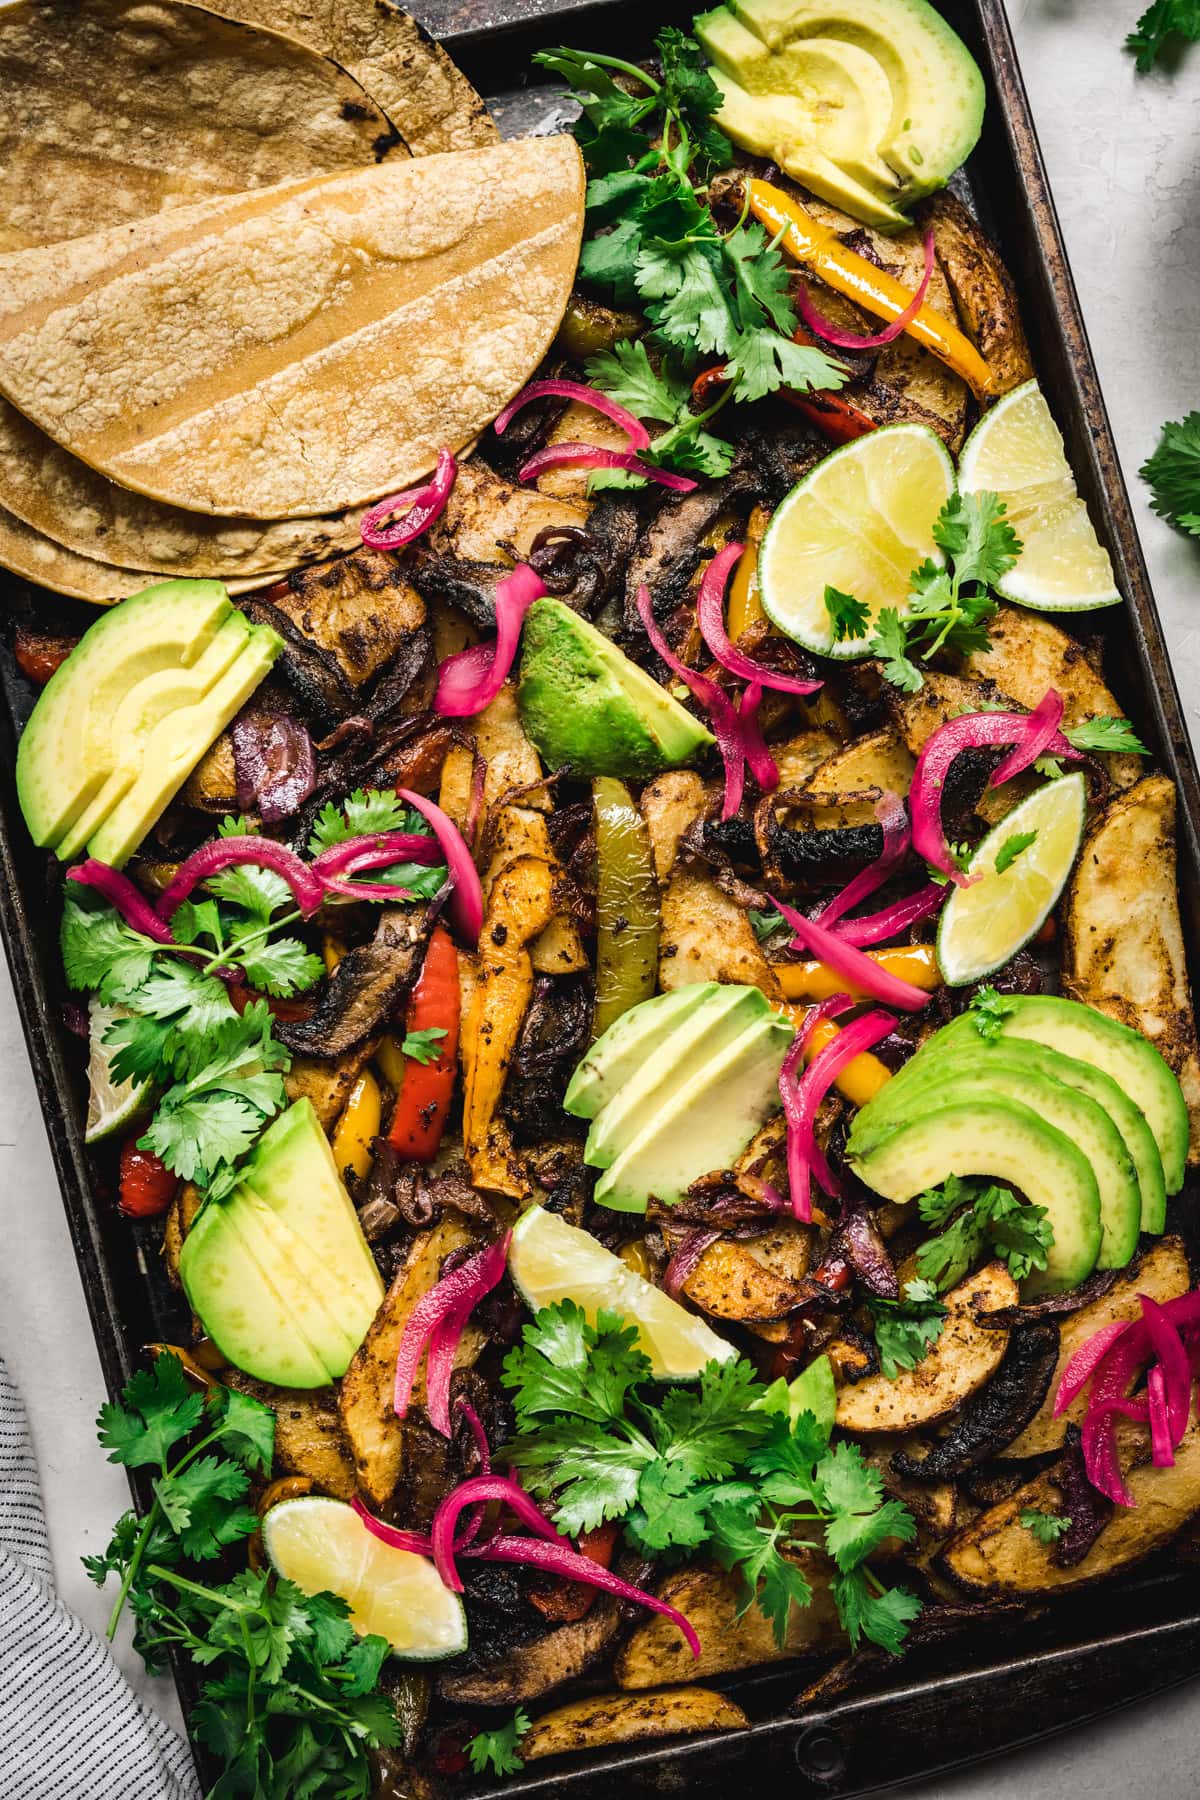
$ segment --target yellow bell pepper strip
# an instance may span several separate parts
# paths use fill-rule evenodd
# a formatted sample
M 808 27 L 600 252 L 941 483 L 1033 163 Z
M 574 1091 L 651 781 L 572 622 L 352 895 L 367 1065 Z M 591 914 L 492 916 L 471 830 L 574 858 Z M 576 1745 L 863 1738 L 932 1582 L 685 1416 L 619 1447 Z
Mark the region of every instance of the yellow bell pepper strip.
M 398 1093 L 403 1084 L 407 1060 L 404 1055 L 400 1042 L 393 1032 L 385 1032 L 381 1038 L 374 1052 L 374 1060 L 378 1068 L 391 1088 Z
M 369 1069 L 364 1069 L 355 1082 L 332 1138 L 332 1150 L 339 1174 L 345 1179 L 347 1173 L 357 1181 L 363 1181 L 369 1173 L 374 1159 L 373 1144 L 380 1131 L 381 1117 L 381 1094 L 378 1081 Z
M 752 179 L 745 186 L 750 210 L 773 237 L 781 233 L 780 244 L 795 260 L 807 266 L 823 282 L 887 323 L 899 317 L 914 299 L 913 291 L 841 243 L 832 229 L 822 224 L 784 191 L 762 180 Z M 961 377 L 979 399 L 997 391 L 993 371 L 958 327 L 934 308 L 923 304 L 904 330 Z
M 597 852 L 597 927 L 596 982 L 593 1033 L 598 1038 L 624 1011 L 655 994 L 660 924 L 660 899 L 645 822 L 625 783 L 612 777 L 601 777 L 592 782 Z
M 759 547 L 771 515 L 763 507 L 754 506 L 746 530 L 743 554 L 733 573 L 729 589 L 727 615 L 727 633 L 734 644 L 752 626 L 765 618 L 760 598 L 757 569 Z
M 534 975 L 529 946 L 556 913 L 557 901 L 552 871 L 545 861 L 523 856 L 508 866 L 497 879 L 488 898 L 477 958 L 478 971 L 463 1024 L 461 1054 L 465 1074 L 463 1112 L 464 1148 L 473 1184 L 521 1201 L 532 1197 L 532 1187 L 516 1156 L 508 1128 L 498 1109 L 508 1068 L 533 991 Z
M 346 953 L 346 943 L 332 932 L 325 932 L 322 938 L 321 953 L 327 975 L 332 975 Z
M 859 989 L 818 960 L 773 965 L 784 995 L 790 1001 L 818 1002 L 842 991 L 854 998 L 868 997 Z M 934 945 L 910 945 L 870 951 L 865 953 L 885 971 L 929 993 L 942 984 Z
M 862 1052 L 845 1066 L 836 1079 L 835 1086 L 853 1104 L 860 1107 L 866 1105 L 891 1078 L 891 1072 L 872 1052 Z M 832 1020 L 820 1020 L 813 1029 L 805 1054 L 805 1061 L 810 1063 L 817 1054 L 838 1036 L 839 1028 Z

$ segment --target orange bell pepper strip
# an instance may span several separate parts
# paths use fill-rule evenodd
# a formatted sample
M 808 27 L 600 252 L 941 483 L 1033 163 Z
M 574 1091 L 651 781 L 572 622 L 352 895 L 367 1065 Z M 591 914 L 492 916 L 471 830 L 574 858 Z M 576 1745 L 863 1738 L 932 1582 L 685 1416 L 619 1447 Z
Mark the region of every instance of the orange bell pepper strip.
M 804 961 L 772 965 L 785 997 L 790 1001 L 819 1001 L 845 991 L 854 998 L 867 998 L 863 991 L 820 961 Z M 885 971 L 930 993 L 942 983 L 934 945 L 921 944 L 867 951 L 867 955 Z
M 851 1060 L 839 1074 L 834 1085 L 853 1104 L 860 1107 L 865 1106 L 891 1078 L 891 1073 L 883 1063 L 870 1052 L 862 1052 Z M 819 1052 L 839 1036 L 839 1027 L 831 1020 L 820 1020 L 814 1028 L 805 1052 L 805 1062 L 811 1062 Z
M 913 300 L 913 291 L 841 243 L 834 232 L 815 218 L 781 189 L 753 178 L 745 186 L 750 211 L 793 258 L 811 269 L 820 280 L 887 323 L 899 317 Z M 964 380 L 978 398 L 996 393 L 994 372 L 956 325 L 929 305 L 922 305 L 904 330 Z
M 752 626 L 765 618 L 759 594 L 758 571 L 758 552 L 770 516 L 766 509 L 756 505 L 750 516 L 745 535 L 743 554 L 734 570 L 729 587 L 727 609 L 727 632 L 734 644 Z

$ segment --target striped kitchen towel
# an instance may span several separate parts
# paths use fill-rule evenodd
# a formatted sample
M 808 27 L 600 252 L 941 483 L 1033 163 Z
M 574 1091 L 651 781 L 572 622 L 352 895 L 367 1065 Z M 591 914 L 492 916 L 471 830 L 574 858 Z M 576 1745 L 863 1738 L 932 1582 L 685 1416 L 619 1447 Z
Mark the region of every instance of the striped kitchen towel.
M 177 1734 L 142 1705 L 122 1676 L 105 1645 L 60 1603 L 54 1591 L 51 1558 L 32 1448 L 20 1397 L 0 1359 L 0 1790 L 5 1800 L 200 1800 L 190 1752 Z

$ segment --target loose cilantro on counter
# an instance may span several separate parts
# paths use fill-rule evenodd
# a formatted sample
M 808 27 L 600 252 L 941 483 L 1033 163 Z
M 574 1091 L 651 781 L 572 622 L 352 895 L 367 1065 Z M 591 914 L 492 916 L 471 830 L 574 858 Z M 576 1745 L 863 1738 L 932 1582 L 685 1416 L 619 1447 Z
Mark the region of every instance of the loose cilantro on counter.
M 472 1769 L 477 1773 L 490 1772 L 499 1778 L 518 1772 L 525 1766 L 519 1754 L 520 1742 L 530 1729 L 531 1721 L 523 1708 L 518 1708 L 511 1719 L 506 1725 L 479 1733 L 467 1743 L 466 1750 Z
M 913 1279 L 905 1284 L 902 1298 L 896 1301 L 871 1296 L 867 1303 L 872 1315 L 881 1371 L 887 1380 L 895 1380 L 900 1371 L 916 1368 L 939 1340 L 948 1311 L 938 1300 L 936 1286 L 927 1279 Z
M 722 474 L 732 458 L 729 448 L 702 428 L 727 400 L 754 402 L 783 385 L 800 390 L 843 386 L 847 372 L 822 351 L 792 342 L 797 320 L 788 290 L 788 270 L 760 224 L 740 221 L 727 234 L 719 230 L 707 205 L 704 183 L 733 160 L 730 144 L 711 121 L 722 100 L 696 41 L 669 27 L 654 40 L 662 65 L 661 81 L 633 64 L 603 55 L 558 49 L 540 53 L 534 60 L 567 81 L 584 114 L 575 129 L 588 171 L 587 232 L 579 263 L 581 279 L 607 290 L 619 304 L 635 304 L 650 318 L 650 344 L 664 360 L 658 381 L 644 352 L 621 346 L 611 357 L 594 358 L 588 376 L 636 412 L 670 426 L 646 454 L 654 461 L 701 474 Z M 721 367 L 726 385 L 716 402 L 693 419 L 688 417 L 688 380 L 704 362 Z
M 1149 73 L 1157 58 L 1177 40 L 1188 42 L 1200 41 L 1200 0 L 1154 0 L 1139 19 L 1135 28 L 1125 39 L 1125 48 L 1136 54 L 1136 66 L 1139 73 Z M 1200 517 L 1194 529 L 1200 530 Z
M 659 1389 L 631 1328 L 617 1314 L 601 1311 L 594 1327 L 570 1300 L 542 1309 L 505 1362 L 501 1380 L 512 1392 L 520 1435 L 505 1451 L 532 1493 L 552 1503 L 555 1523 L 573 1537 L 611 1518 L 620 1520 L 632 1545 L 648 1554 L 676 1559 L 703 1548 L 742 1580 L 745 1610 L 756 1602 L 783 1645 L 791 1606 L 806 1606 L 812 1598 L 802 1552 L 821 1549 L 835 1562 L 834 1601 L 853 1645 L 863 1637 L 897 1653 L 920 1603 L 903 1589 L 885 1590 L 866 1563 L 885 1538 L 911 1542 L 916 1527 L 904 1506 L 883 1497 L 882 1480 L 853 1443 L 830 1444 L 830 1431 L 806 1411 L 792 1423 L 786 1397 L 764 1387 L 748 1362 L 710 1363 L 696 1384 Z
M 144 1519 L 124 1513 L 104 1554 L 83 1559 L 88 1573 L 99 1586 L 113 1575 L 121 1582 L 108 1627 L 111 1638 L 127 1604 L 135 1616 L 134 1642 L 150 1669 L 160 1669 L 171 1647 L 204 1670 L 203 1697 L 194 1712 L 196 1734 L 223 1766 L 213 1795 L 251 1794 L 277 1800 L 302 1793 L 346 1800 L 368 1800 L 373 1785 L 368 1751 L 399 1744 L 401 1731 L 388 1698 L 374 1693 L 389 1646 L 383 1637 L 359 1637 L 350 1623 L 346 1602 L 329 1592 L 310 1596 L 267 1570 L 245 1570 L 227 1582 L 212 1581 L 205 1565 L 251 1536 L 259 1521 L 247 1498 L 252 1475 L 270 1471 L 275 1423 L 270 1410 L 248 1396 L 217 1386 L 203 1396 L 191 1389 L 178 1358 L 164 1353 L 127 1383 L 120 1402 L 102 1406 L 97 1425 L 110 1461 L 153 1471 L 154 1501 Z
M 922 1221 L 945 1228 L 917 1248 L 916 1261 L 921 1275 L 941 1293 L 956 1285 L 985 1254 L 1000 1258 L 1018 1283 L 1035 1270 L 1045 1269 L 1054 1234 L 1045 1208 L 1023 1201 L 1006 1188 L 951 1176 L 939 1188 L 928 1190 L 917 1198 Z

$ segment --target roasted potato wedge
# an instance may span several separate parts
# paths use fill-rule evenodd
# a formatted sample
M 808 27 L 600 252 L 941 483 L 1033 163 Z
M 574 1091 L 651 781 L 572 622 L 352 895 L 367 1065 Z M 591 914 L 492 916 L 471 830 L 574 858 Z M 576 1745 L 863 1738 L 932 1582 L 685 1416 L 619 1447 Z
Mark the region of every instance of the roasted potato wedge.
M 1132 1508 L 1118 1506 L 1083 1559 L 1071 1568 L 1056 1563 L 1053 1546 L 1044 1545 L 1018 1522 L 1024 1509 L 1059 1513 L 1063 1496 L 1053 1481 L 1054 1469 L 1045 1471 L 1000 1504 L 989 1509 L 950 1541 L 938 1559 L 942 1571 L 964 1589 L 992 1596 L 1022 1596 L 1050 1593 L 1088 1585 L 1146 1557 L 1169 1541 L 1188 1520 L 1200 1512 L 1200 1425 L 1193 1421 L 1171 1467 L 1154 1467 L 1147 1427 L 1118 1419 L 1117 1435 L 1122 1471 L 1135 1504 Z
M 478 456 L 461 460 L 452 492 L 442 517 L 431 527 L 426 543 L 435 554 L 449 554 L 461 560 L 506 565 L 527 556 L 537 535 L 547 527 L 584 527 L 591 507 L 557 495 L 542 487 L 507 482 Z M 587 414 L 591 442 L 602 441 L 594 435 L 597 424 L 594 414 Z M 586 472 L 582 484 L 586 493 Z
M 680 840 L 684 833 L 702 814 L 706 799 L 705 786 L 700 776 L 691 771 L 681 770 L 660 775 L 643 789 L 640 806 L 650 840 L 656 876 L 661 885 L 666 882 L 674 866 Z
M 1146 777 L 1114 800 L 1093 826 L 1084 842 L 1067 895 L 1063 989 L 1068 995 L 1136 1029 L 1153 1042 L 1178 1076 L 1190 1117 L 1189 1164 L 1200 1162 L 1200 1062 L 1178 900 L 1175 836 L 1176 793 L 1171 779 L 1158 774 Z
M 684 1292 L 695 1305 L 713 1317 L 756 1323 L 780 1318 L 806 1296 L 800 1284 L 808 1266 L 811 1233 L 793 1221 L 785 1221 L 763 1238 L 742 1243 L 725 1238 L 709 1247 L 684 1285 Z
M 948 1313 L 940 1336 L 927 1356 L 912 1370 L 901 1370 L 893 1381 L 881 1373 L 838 1387 L 837 1426 L 854 1433 L 905 1432 L 933 1424 L 947 1416 L 994 1374 L 1002 1359 L 1009 1333 L 985 1329 L 975 1322 L 975 1314 L 1017 1304 L 1019 1289 L 1002 1263 L 994 1261 L 943 1296 Z
M 681 869 L 672 874 L 663 897 L 659 958 L 659 987 L 665 992 L 694 982 L 711 981 L 760 987 L 768 999 L 782 1006 L 783 998 L 776 974 L 763 953 L 745 911 L 706 876 Z
M 781 744 L 772 747 L 779 773 L 779 786 L 783 788 L 802 787 L 839 749 L 839 739 L 829 732 L 821 729 L 812 729 L 803 732 Z
M 989 706 L 1003 705 L 1012 700 L 994 681 L 984 678 L 971 680 L 937 671 L 926 671 L 922 688 L 914 694 L 888 694 L 897 728 L 911 756 L 915 758 L 934 731 L 963 712 L 982 710 Z
M 375 1036 L 337 1058 L 326 1061 L 297 1056 L 283 1079 L 289 1104 L 304 1097 L 310 1100 L 322 1126 L 328 1130 L 340 1116 L 359 1075 L 378 1047 L 379 1039 Z
M 609 1745 L 708 1732 L 748 1728 L 749 1721 L 744 1711 L 726 1696 L 709 1689 L 686 1686 L 633 1695 L 627 1693 L 591 1697 L 568 1704 L 538 1719 L 521 1741 L 520 1752 L 525 1762 L 555 1755 L 574 1753 Z
M 952 1482 L 919 1482 L 897 1474 L 890 1464 L 895 1451 L 902 1450 L 919 1457 L 924 1454 L 930 1440 L 925 1437 L 911 1436 L 907 1437 L 873 1436 L 862 1446 L 864 1459 L 879 1470 L 884 1479 L 887 1492 L 907 1505 L 921 1526 L 943 1539 L 955 1528 L 958 1506 L 957 1490 Z
M 443 1259 L 453 1250 L 474 1245 L 477 1234 L 463 1217 L 449 1210 L 440 1221 L 416 1237 L 406 1260 L 393 1281 L 368 1332 L 340 1383 L 338 1407 L 352 1453 L 358 1488 L 372 1506 L 382 1508 L 389 1504 L 403 1467 L 403 1424 L 393 1409 L 395 1366 L 403 1330 L 413 1307 L 439 1280 Z M 467 1366 L 479 1353 L 483 1341 L 479 1332 L 467 1330 L 460 1345 L 455 1365 Z
M 1014 285 L 997 252 L 961 201 L 949 192 L 941 192 L 925 203 L 924 220 L 933 230 L 938 265 L 952 295 L 963 329 L 992 369 L 996 393 L 1003 394 L 1030 378 L 1034 372 L 1023 330 Z
M 333 659 L 351 684 L 357 688 L 374 677 L 396 656 L 408 638 L 426 623 L 426 603 L 409 583 L 394 556 L 364 547 L 331 561 L 295 571 L 271 596 L 271 601 L 306 638 Z
M 546 790 L 538 786 L 544 773 L 536 750 L 523 731 L 518 713 L 515 683 L 506 683 L 493 702 L 469 722 L 477 753 L 487 761 L 483 801 L 487 812 L 504 796 L 522 788 L 520 805 L 542 811 L 550 809 Z M 471 750 L 458 743 L 449 750 L 443 766 L 438 802 L 461 829 L 465 825 L 470 810 L 474 760 Z
M 806 784 L 814 792 L 823 796 L 837 794 L 857 795 L 869 790 L 892 791 L 903 797 L 907 794 L 916 760 L 898 730 L 892 727 L 885 727 L 833 753 L 812 772 Z
M 1028 1458 L 1053 1450 L 1062 1444 L 1068 1423 L 1081 1424 L 1088 1403 L 1085 1389 L 1058 1418 L 1054 1416 L 1054 1398 L 1067 1363 L 1083 1343 L 1102 1327 L 1117 1320 L 1141 1318 L 1138 1294 L 1145 1294 L 1160 1304 L 1185 1293 L 1192 1283 L 1183 1241 L 1173 1236 L 1159 1240 L 1122 1274 L 1106 1294 L 1059 1320 L 1059 1358 L 1043 1404 L 1022 1432 L 997 1454 L 1001 1460 Z
M 1020 706 L 1032 710 L 1052 686 L 1064 700 L 1063 722 L 1068 728 L 1098 716 L 1120 717 L 1123 710 L 1097 671 L 1085 648 L 1043 615 L 1003 604 L 989 627 L 990 651 L 970 654 L 963 662 L 963 673 L 972 679 L 990 680 Z M 1129 755 L 1108 755 L 1101 759 L 1113 783 L 1122 789 L 1141 778 L 1142 758 Z
M 521 856 L 534 856 L 550 865 L 556 883 L 561 879 L 561 869 L 550 840 L 545 815 L 531 807 L 513 804 L 499 807 L 490 822 L 490 854 L 482 885 L 485 897 L 489 896 L 499 876 Z M 590 966 L 577 929 L 565 905 L 531 946 L 531 959 L 535 972 L 556 975 L 582 971 Z
M 743 1593 L 737 1577 L 719 1570 L 694 1566 L 672 1573 L 657 1587 L 657 1593 L 689 1618 L 701 1641 L 701 1657 L 695 1660 L 673 1623 L 658 1615 L 650 1616 L 636 1626 L 615 1660 L 617 1685 L 625 1689 L 646 1689 L 676 1677 L 697 1679 L 788 1659 L 810 1651 L 836 1647 L 845 1641 L 829 1586 L 828 1565 L 813 1556 L 801 1563 L 814 1591 L 808 1608 L 792 1608 L 785 1647 L 777 1645 L 772 1626 L 755 1604 L 742 1612 Z
M 186 1182 L 180 1186 L 167 1211 L 165 1218 L 162 1253 L 170 1281 L 177 1289 L 182 1287 L 179 1271 L 179 1260 L 185 1238 L 202 1203 L 201 1193 L 194 1183 Z
M 620 1614 L 616 1600 L 604 1595 L 594 1603 L 584 1618 L 559 1627 L 506 1653 L 500 1660 L 485 1667 L 443 1677 L 439 1687 L 443 1696 L 453 1703 L 510 1707 L 534 1699 L 582 1675 L 610 1646 L 620 1631 Z
M 299 1391 L 275 1387 L 246 1375 L 231 1366 L 220 1377 L 227 1386 L 250 1396 L 269 1407 L 276 1418 L 275 1457 L 277 1469 L 308 1478 L 319 1491 L 349 1502 L 356 1490 L 355 1472 L 339 1415 L 337 1399 L 332 1388 Z

